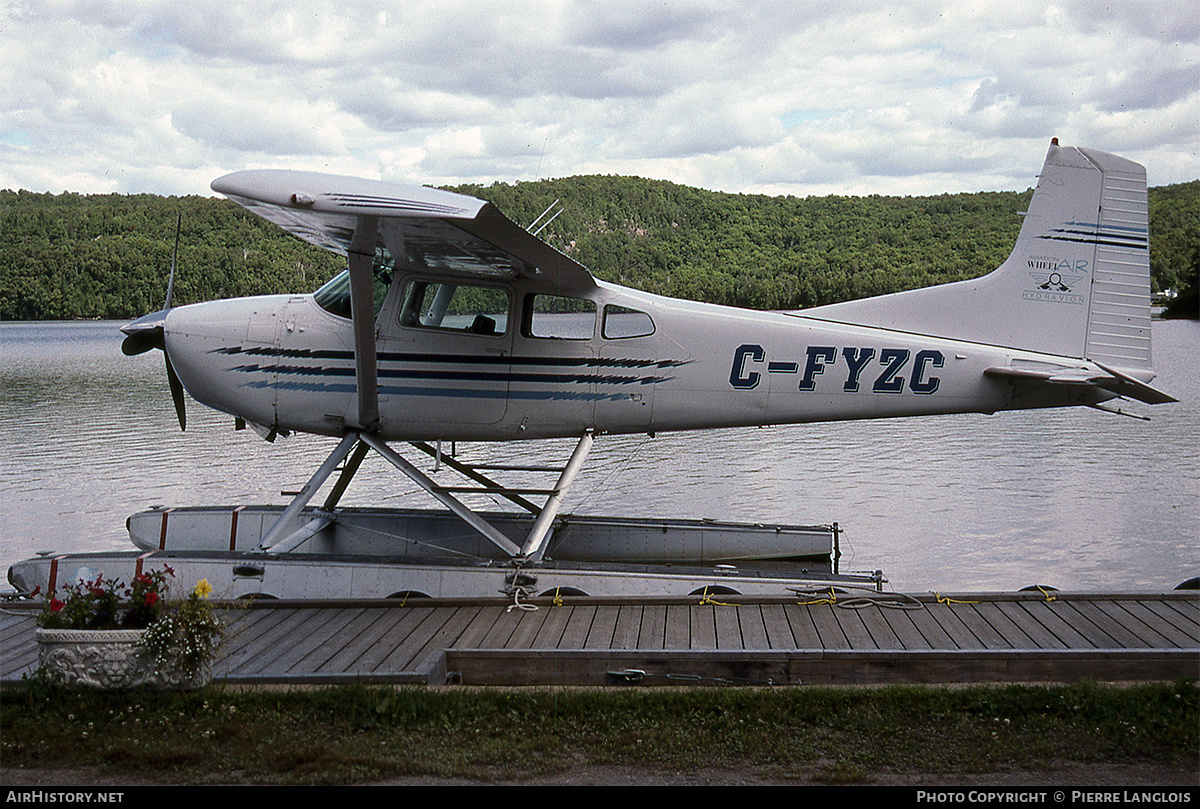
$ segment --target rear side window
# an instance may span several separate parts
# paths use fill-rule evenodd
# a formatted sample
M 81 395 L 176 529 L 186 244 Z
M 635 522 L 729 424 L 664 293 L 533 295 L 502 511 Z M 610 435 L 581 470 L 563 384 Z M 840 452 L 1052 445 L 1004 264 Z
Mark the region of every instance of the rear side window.
M 604 312 L 602 332 L 604 337 L 608 339 L 621 339 L 646 336 L 653 334 L 655 330 L 653 321 L 647 313 L 615 305 L 609 305 L 604 308 Z

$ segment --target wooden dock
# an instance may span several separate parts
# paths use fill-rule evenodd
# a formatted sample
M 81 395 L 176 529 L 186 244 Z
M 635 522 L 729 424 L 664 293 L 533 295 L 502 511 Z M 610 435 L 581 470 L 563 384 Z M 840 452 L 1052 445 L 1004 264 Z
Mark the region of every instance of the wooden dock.
M 215 669 L 216 678 L 231 684 L 403 683 L 485 685 L 742 685 L 1013 682 L 1142 681 L 1200 677 L 1200 594 L 1194 591 L 1140 594 L 1085 594 L 1035 590 L 1017 593 L 900 595 L 817 592 L 784 598 L 725 596 L 651 599 L 539 598 L 517 603 L 499 600 L 329 601 L 259 601 L 222 610 L 229 634 Z M 37 667 L 36 608 L 18 601 L 0 607 L 0 684 L 18 683 Z

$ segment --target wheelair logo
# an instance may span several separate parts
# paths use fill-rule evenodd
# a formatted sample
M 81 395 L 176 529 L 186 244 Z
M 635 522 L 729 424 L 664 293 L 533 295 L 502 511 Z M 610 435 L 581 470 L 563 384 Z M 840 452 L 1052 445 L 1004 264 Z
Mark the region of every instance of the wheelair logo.
M 1071 261 L 1051 256 L 1028 256 L 1027 265 L 1032 284 L 1022 291 L 1022 299 L 1041 301 L 1050 303 L 1079 305 L 1085 303 L 1086 297 L 1078 286 L 1087 276 L 1088 261 L 1083 259 Z

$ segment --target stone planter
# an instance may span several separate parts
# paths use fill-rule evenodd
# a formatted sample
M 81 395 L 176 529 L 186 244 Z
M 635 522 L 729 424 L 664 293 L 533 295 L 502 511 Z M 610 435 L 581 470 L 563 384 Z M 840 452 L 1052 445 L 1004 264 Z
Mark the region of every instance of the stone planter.
M 40 666 L 51 677 L 66 686 L 101 690 L 152 689 L 193 689 L 202 687 L 212 680 L 211 667 L 207 667 L 192 677 L 175 671 L 168 665 L 157 671 L 152 656 L 137 645 L 146 630 L 100 630 L 40 629 L 36 631 Z

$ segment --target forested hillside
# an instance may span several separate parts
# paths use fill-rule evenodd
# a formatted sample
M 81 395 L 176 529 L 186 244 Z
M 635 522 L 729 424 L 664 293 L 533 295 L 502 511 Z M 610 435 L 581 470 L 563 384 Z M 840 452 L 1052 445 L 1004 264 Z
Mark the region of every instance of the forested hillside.
M 772 197 L 711 192 L 666 182 L 615 176 L 584 176 L 548 181 L 453 188 L 489 200 L 519 224 L 528 225 L 556 200 L 564 210 L 540 235 L 605 279 L 663 294 L 756 308 L 798 308 L 983 275 L 1003 261 L 1012 248 L 1030 192 L 956 194 L 927 197 Z M 338 257 L 308 246 L 228 201 L 199 197 L 44 194 L 0 190 L 0 319 L 133 318 L 162 306 L 178 220 L 183 217 L 174 303 L 265 293 L 310 291 L 344 266 Z M 1200 258 L 1200 180 L 1150 190 L 1151 267 L 1155 290 L 1179 287 Z

